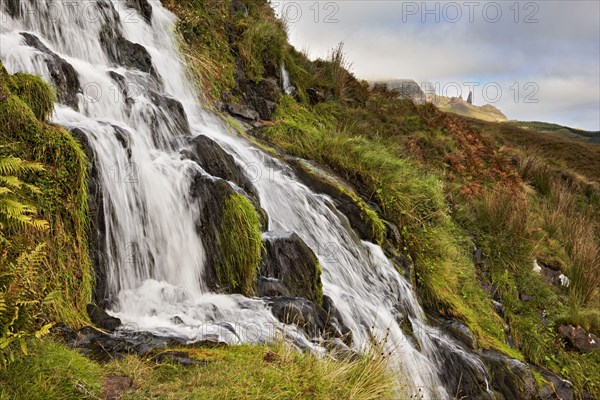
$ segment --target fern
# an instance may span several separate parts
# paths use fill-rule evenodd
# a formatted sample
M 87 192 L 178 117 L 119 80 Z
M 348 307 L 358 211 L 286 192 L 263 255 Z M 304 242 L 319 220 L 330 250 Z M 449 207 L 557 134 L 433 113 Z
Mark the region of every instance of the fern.
M 14 157 L 9 156 L 0 158 L 0 228 L 10 228 L 17 229 L 29 226 L 35 229 L 45 229 L 49 226 L 46 221 L 34 217 L 37 213 L 36 207 L 31 204 L 24 202 L 19 198 L 23 196 L 24 188 L 33 193 L 40 193 L 39 189 L 36 186 L 28 184 L 19 179 L 19 176 L 25 173 L 37 172 L 43 170 L 43 166 L 39 163 L 27 161 Z

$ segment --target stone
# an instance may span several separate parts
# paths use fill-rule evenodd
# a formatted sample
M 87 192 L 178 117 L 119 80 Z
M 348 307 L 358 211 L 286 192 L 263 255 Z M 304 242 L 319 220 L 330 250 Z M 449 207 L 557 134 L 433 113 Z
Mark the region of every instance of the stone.
M 190 127 L 184 107 L 179 101 L 171 97 L 159 93 L 153 90 L 148 90 L 148 95 L 153 104 L 158 108 L 159 112 L 163 114 L 162 117 L 157 117 L 155 122 L 151 125 L 158 129 L 158 121 L 166 121 L 170 125 L 171 131 L 176 132 L 182 135 L 191 135 Z M 158 136 L 161 134 L 157 132 L 153 136 Z
M 184 153 L 183 156 L 192 160 L 199 164 L 206 172 L 216 177 L 235 183 L 253 203 L 255 207 L 259 207 L 259 197 L 257 192 L 242 166 L 236 162 L 232 155 L 228 153 L 213 140 L 203 135 L 199 135 L 190 140 L 191 147 L 189 152 Z
M 257 111 L 248 106 L 236 103 L 228 102 L 226 106 L 229 113 L 236 117 L 240 117 L 247 120 L 254 121 L 259 120 L 260 116 Z
M 286 160 L 293 169 L 298 179 L 315 192 L 326 194 L 332 198 L 338 210 L 346 216 L 351 226 L 362 240 L 377 242 L 377 238 L 370 223 L 370 219 L 365 213 L 366 204 L 359 205 L 357 200 L 348 194 L 353 191 L 348 184 L 344 182 L 328 171 L 312 162 L 292 157 L 288 157 Z
M 335 325 L 329 317 L 329 314 L 321 307 L 309 300 L 302 298 L 278 297 L 264 298 L 269 302 L 273 315 L 281 322 L 287 324 L 294 324 L 305 332 L 310 338 L 319 339 L 321 338 L 330 339 L 338 338 L 344 340 L 345 336 L 340 327 Z
M 470 91 L 467 99 L 467 103 L 469 104 L 473 104 L 473 93 L 474 92 Z
M 593 334 L 587 332 L 581 327 L 575 327 L 571 325 L 560 325 L 557 330 L 570 347 L 578 351 L 583 352 L 598 351 L 600 348 L 600 338 Z
M 257 82 L 247 79 L 239 79 L 238 84 L 239 90 L 243 95 L 245 102 L 255 110 L 259 114 L 260 119 L 267 120 L 271 119 L 272 115 L 275 110 L 277 104 L 282 95 L 280 87 L 276 78 L 270 77 Z
M 519 300 L 523 302 L 528 302 L 534 299 L 529 295 L 523 292 L 520 292 L 519 295 Z
M 490 384 L 493 389 L 503 395 L 505 399 L 531 399 L 535 398 L 537 391 L 537 385 L 533 375 L 529 367 L 524 363 L 518 360 L 510 358 L 494 350 L 484 350 L 481 354 L 481 358 L 488 368 L 491 378 Z
M 475 337 L 468 327 L 461 323 L 455 320 L 451 319 L 446 319 L 441 321 L 441 326 L 444 328 L 444 332 L 449 333 L 453 337 L 458 340 L 472 349 L 477 349 L 477 341 Z
M 113 331 L 117 328 L 122 324 L 120 319 L 115 317 L 110 316 L 107 312 L 97 306 L 93 304 L 87 304 L 86 309 L 92 323 L 98 327 L 105 330 L 109 331 Z
M 156 72 L 152 63 L 151 57 L 147 50 L 140 44 L 131 42 L 113 31 L 107 24 L 100 34 L 100 41 L 107 55 L 111 62 L 118 66 L 122 66 L 134 69 L 156 76 Z
M 538 372 L 549 382 L 540 389 L 538 395 L 541 400 L 573 400 L 574 397 L 573 384 L 569 381 L 545 369 L 537 368 Z
M 295 232 L 268 232 L 263 235 L 264 251 L 263 261 L 260 269 L 257 287 L 259 296 L 279 296 L 302 297 L 322 306 L 323 300 L 320 265 L 316 256 L 313 252 Z M 281 284 L 276 286 L 272 283 L 277 282 Z
M 65 60 L 53 52 L 40 41 L 35 35 L 21 31 L 21 35 L 24 39 L 27 45 L 34 48 L 44 54 L 44 60 L 48 69 L 50 76 L 56 90 L 57 98 L 60 103 L 67 105 L 76 110 L 79 108 L 79 104 L 78 94 L 82 93 L 78 75 L 73 66 Z
M 151 24 L 152 16 L 152 7 L 148 0 L 126 0 L 126 6 L 135 9 L 141 15 L 148 24 Z

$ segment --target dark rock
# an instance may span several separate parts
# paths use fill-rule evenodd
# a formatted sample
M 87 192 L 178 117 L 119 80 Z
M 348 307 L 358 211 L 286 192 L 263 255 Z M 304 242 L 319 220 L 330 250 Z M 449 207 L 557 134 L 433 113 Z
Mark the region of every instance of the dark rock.
M 232 0 L 230 8 L 231 8 L 231 15 L 233 16 L 239 14 L 243 15 L 244 16 L 248 16 L 249 10 L 248 11 L 248 6 L 245 4 L 243 0 Z
M 323 304 L 321 273 L 318 259 L 313 252 L 296 233 L 290 232 L 277 233 L 269 232 L 264 235 L 263 240 L 265 248 L 263 260 L 260 270 L 257 286 L 259 296 L 281 296 L 302 297 L 319 304 Z M 276 286 L 273 282 L 278 282 L 282 284 Z M 282 285 L 283 290 L 279 290 Z
M 260 118 L 264 120 L 268 120 L 270 119 L 281 96 L 281 91 L 280 86 L 275 78 L 266 78 L 257 83 L 251 80 L 243 79 L 238 81 L 239 90 L 244 94 L 244 98 L 247 104 L 257 111 Z
M 21 36 L 25 39 L 25 43 L 29 46 L 34 48 L 44 54 L 44 60 L 47 66 L 51 78 L 56 90 L 58 101 L 78 111 L 78 93 L 82 93 L 78 75 L 72 65 L 49 49 L 35 36 L 29 33 L 21 32 Z
M 90 163 L 90 169 L 88 173 L 87 192 L 90 225 L 89 229 L 88 242 L 89 252 L 93 267 L 95 284 L 93 290 L 93 301 L 102 308 L 108 308 L 110 304 L 109 292 L 106 279 L 107 252 L 106 249 L 106 227 L 104 211 L 104 204 L 101 179 L 96 153 L 91 145 L 85 132 L 78 128 L 74 128 L 70 132 L 84 150 L 86 157 Z
M 133 387 L 133 381 L 131 378 L 123 376 L 107 376 L 103 382 L 103 399 L 108 400 L 116 400 L 121 397 L 122 394 Z
M 182 135 L 191 135 L 190 127 L 184 107 L 179 101 L 171 97 L 159 93 L 153 90 L 149 90 L 148 95 L 153 104 L 156 106 L 161 114 L 156 116 L 156 122 L 152 122 L 152 126 L 158 128 L 158 121 L 167 121 L 171 131 L 176 132 Z M 159 135 L 157 132 L 155 136 Z
M 304 330 L 307 335 L 312 338 L 325 338 L 331 339 L 335 338 L 344 339 L 344 335 L 338 327 L 333 324 L 327 312 L 321 307 L 309 300 L 301 298 L 277 297 L 266 298 L 271 305 L 271 309 L 274 316 L 280 321 L 287 324 L 293 324 Z
M 333 299 L 326 295 L 323 295 L 323 309 L 327 312 L 328 316 L 328 322 L 336 328 L 336 330 L 342 333 L 342 339 L 344 343 L 349 347 L 352 343 L 352 332 L 345 324 L 342 316 L 338 309 L 335 306 Z
M 537 392 L 537 386 L 532 373 L 528 366 L 519 360 L 513 359 L 493 350 L 484 350 L 481 354 L 481 358 L 488 368 L 491 376 L 491 387 L 496 391 L 503 395 L 505 399 L 534 399 Z
M 570 346 L 577 351 L 584 352 L 596 351 L 600 349 L 600 338 L 593 334 L 586 332 L 583 328 L 570 325 L 562 325 L 558 327 L 558 331 L 563 338 L 567 343 Z
M 126 6 L 134 9 L 138 11 L 138 12 L 144 19 L 148 24 L 151 24 L 152 16 L 152 7 L 148 0 L 126 0 Z
M 306 89 L 307 96 L 308 94 L 309 99 L 312 104 L 315 104 L 326 101 L 326 97 L 324 93 L 312 87 L 310 87 Z
M 162 352 L 153 357 L 152 360 L 157 363 L 162 363 L 167 362 L 174 363 L 185 366 L 200 365 L 207 365 L 209 362 L 194 359 L 189 357 L 187 353 L 179 351 L 165 351 L 167 352 Z
M 234 183 L 241 188 L 256 207 L 260 208 L 259 197 L 252 183 L 246 174 L 242 166 L 237 163 L 233 157 L 225 151 L 214 141 L 206 136 L 200 135 L 191 139 L 191 152 L 184 154 L 184 156 L 191 159 L 196 162 L 208 173 L 214 176 Z
M 574 398 L 573 385 L 570 381 L 566 380 L 555 374 L 545 369 L 538 368 L 538 370 L 541 374 L 549 383 L 540 389 L 538 395 L 539 399 L 544 400 L 571 400 Z
M 495 312 L 502 317 L 506 316 L 505 315 L 504 310 L 504 306 L 502 303 L 495 300 L 492 300 L 492 305 Z
M 100 34 L 100 41 L 107 55 L 111 62 L 118 66 L 123 66 L 135 69 L 156 76 L 156 72 L 152 63 L 151 57 L 147 50 L 140 44 L 131 42 L 113 31 L 111 27 L 107 24 Z
M 21 14 L 22 14 L 21 9 L 21 0 L 4 0 L 3 2 L 5 5 L 6 10 L 11 17 L 17 19 L 15 18 L 20 18 Z
M 525 293 L 524 292 L 520 292 L 519 295 L 519 299 L 523 302 L 528 302 L 532 300 L 533 300 L 533 298 Z
M 89 303 L 86 307 L 86 310 L 90 318 L 91 322 L 98 327 L 105 330 L 109 331 L 113 331 L 117 328 L 122 324 L 120 319 L 115 317 L 110 316 L 107 312 L 97 306 Z
M 473 261 L 476 266 L 479 267 L 482 265 L 483 261 L 483 257 L 482 250 L 478 248 L 475 247 L 473 251 Z
M 467 346 L 471 349 L 477 349 L 477 341 L 475 337 L 468 327 L 461 323 L 455 320 L 450 319 L 441 320 L 441 325 L 444 329 L 444 331 Z
M 229 102 L 226 107 L 228 112 L 234 116 L 243 118 L 244 119 L 252 121 L 256 121 L 259 120 L 260 116 L 257 111 L 248 106 L 236 103 Z
M 171 318 L 171 322 L 174 324 L 180 325 L 184 324 L 184 321 L 178 316 L 173 316 L 175 317 Z
M 307 186 L 316 192 L 326 194 L 332 198 L 338 210 L 346 216 L 351 226 L 357 233 L 361 239 L 369 241 L 376 242 L 378 238 L 376 238 L 369 220 L 364 211 L 355 199 L 347 193 L 353 189 L 342 190 L 347 184 L 317 165 L 305 160 L 290 157 L 286 160 L 293 169 L 298 179 Z

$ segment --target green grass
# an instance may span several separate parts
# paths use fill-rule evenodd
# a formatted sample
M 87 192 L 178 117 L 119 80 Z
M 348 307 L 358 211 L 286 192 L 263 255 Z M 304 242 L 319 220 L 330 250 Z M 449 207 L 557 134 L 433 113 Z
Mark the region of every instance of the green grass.
M 30 342 L 30 354 L 20 358 L 5 369 L 0 369 L 0 399 L 13 400 L 86 399 L 95 399 L 100 397 L 102 377 L 102 367 L 94 362 L 58 343 L 48 340 L 35 340 Z

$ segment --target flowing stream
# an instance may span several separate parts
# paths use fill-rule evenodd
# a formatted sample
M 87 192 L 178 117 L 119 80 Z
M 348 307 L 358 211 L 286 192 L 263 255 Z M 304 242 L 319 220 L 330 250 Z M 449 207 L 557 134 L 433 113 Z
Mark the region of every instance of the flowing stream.
M 354 350 L 363 351 L 375 338 L 389 351 L 403 383 L 425 398 L 450 398 L 443 381 L 443 354 L 450 353 L 473 368 L 483 371 L 481 361 L 466 352 L 438 329 L 428 325 L 410 284 L 396 270 L 377 245 L 360 240 L 343 215 L 337 211 L 330 198 L 313 192 L 297 180 L 288 166 L 264 153 L 228 130 L 220 120 L 202 107 L 188 77 L 173 34 L 176 18 L 156 1 L 151 1 L 151 17 L 144 16 L 117 0 L 69 1 L 24 0 L 19 3 L 3 2 L 0 33 L 0 59 L 10 73 L 27 72 L 41 75 L 50 82 L 67 65 L 73 66 L 79 85 L 76 94 L 56 104 L 53 120 L 69 129 L 83 132 L 94 150 L 101 179 L 104 210 L 107 287 L 116 300 L 110 312 L 135 328 L 196 341 L 213 334 L 230 343 L 269 341 L 282 333 L 299 344 L 322 353 L 320 344 L 307 338 L 298 328 L 281 324 L 272 314 L 266 301 L 256 298 L 210 293 L 203 280 L 205 257 L 203 239 L 195 230 L 197 207 L 189 192 L 193 177 L 199 173 L 207 174 L 196 163 L 181 158 L 180 151 L 187 146 L 186 136 L 203 134 L 217 142 L 250 172 L 262 205 L 268 214 L 270 230 L 296 232 L 316 253 L 321 261 L 324 294 L 332 298 L 345 323 L 352 330 Z M 399 322 L 404 318 L 411 321 L 419 346 L 404 333 Z M 140 44 L 151 59 L 150 69 L 144 57 L 127 57 L 140 49 L 130 43 Z M 105 40 L 111 42 L 121 63 L 107 52 Z

